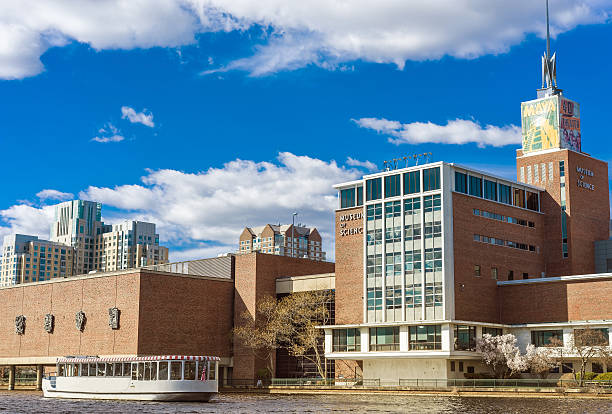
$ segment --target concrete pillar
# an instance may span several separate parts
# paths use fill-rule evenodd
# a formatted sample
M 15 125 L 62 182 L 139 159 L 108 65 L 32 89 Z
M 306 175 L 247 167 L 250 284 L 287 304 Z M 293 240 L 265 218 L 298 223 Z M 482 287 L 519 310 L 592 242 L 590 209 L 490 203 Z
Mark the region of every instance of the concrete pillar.
M 37 373 L 36 391 L 41 391 L 42 389 L 42 385 L 43 369 L 43 365 L 37 365 L 36 371 Z
M 9 368 L 9 379 L 8 390 L 14 390 L 15 386 L 15 365 L 10 365 Z

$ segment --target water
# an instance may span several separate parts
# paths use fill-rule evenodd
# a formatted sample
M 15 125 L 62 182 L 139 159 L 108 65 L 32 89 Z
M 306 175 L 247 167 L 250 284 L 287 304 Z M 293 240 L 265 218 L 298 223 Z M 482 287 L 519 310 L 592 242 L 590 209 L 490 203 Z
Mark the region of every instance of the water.
M 165 403 L 44 399 L 38 392 L 15 392 L 0 392 L 0 413 L 128 413 L 132 414 L 145 413 L 318 413 L 476 413 L 612 413 L 612 399 L 511 398 L 452 397 L 444 396 L 427 397 L 415 396 L 363 395 L 275 395 L 229 394 L 218 395 L 214 400 L 208 403 Z

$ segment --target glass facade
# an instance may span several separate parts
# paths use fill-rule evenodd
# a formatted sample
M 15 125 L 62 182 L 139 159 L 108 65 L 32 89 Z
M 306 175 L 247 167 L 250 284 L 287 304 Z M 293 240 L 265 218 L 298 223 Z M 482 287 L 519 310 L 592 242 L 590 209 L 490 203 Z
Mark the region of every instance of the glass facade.
M 480 197 L 482 197 L 482 179 L 478 177 L 470 176 L 469 177 L 469 194 L 473 196 Z
M 403 175 L 404 181 L 404 194 L 412 194 L 420 192 L 420 171 L 416 171 L 412 172 L 408 172 Z
M 485 178 L 484 183 L 484 198 L 489 200 L 496 201 L 497 201 L 497 183 L 492 181 L 486 180 Z
M 460 325 L 456 325 L 454 331 L 454 349 L 459 350 L 474 351 L 476 346 L 476 326 Z
M 436 168 L 423 169 L 423 192 L 429 191 L 438 190 L 440 189 L 440 167 L 434 167 Z
M 399 331 L 399 327 L 378 327 L 369 329 L 369 339 L 370 351 L 398 351 L 400 346 Z
M 401 195 L 400 178 L 400 174 L 395 174 L 397 175 L 384 176 L 385 190 L 385 198 L 393 197 Z
M 368 205 L 366 208 L 366 275 L 367 297 L 368 320 L 382 320 L 382 203 Z
M 467 176 L 466 174 L 456 171 L 455 174 L 455 191 L 462 193 L 467 194 L 468 191 Z
M 507 205 L 512 205 L 512 195 L 511 186 L 510 186 L 503 184 L 499 184 L 499 201 L 502 203 L 509 204 Z
M 382 183 L 381 178 L 371 179 L 366 181 L 366 201 L 369 201 L 381 199 L 382 195 Z
M 541 346 L 547 346 L 552 344 L 550 343 L 555 341 L 553 340 L 563 341 L 563 330 L 542 330 L 540 331 L 531 331 L 531 343 L 536 346 L 540 347 Z
M 343 208 L 355 207 L 355 188 L 351 188 L 349 189 L 344 189 L 340 191 L 341 201 L 340 207 Z
M 337 329 L 332 331 L 333 341 L 332 348 L 334 352 L 357 352 L 361 351 L 361 337 L 360 330 L 356 328 L 352 328 L 350 329 Z
M 422 326 L 409 326 L 409 350 L 442 350 L 441 337 L 441 325 L 426 325 Z

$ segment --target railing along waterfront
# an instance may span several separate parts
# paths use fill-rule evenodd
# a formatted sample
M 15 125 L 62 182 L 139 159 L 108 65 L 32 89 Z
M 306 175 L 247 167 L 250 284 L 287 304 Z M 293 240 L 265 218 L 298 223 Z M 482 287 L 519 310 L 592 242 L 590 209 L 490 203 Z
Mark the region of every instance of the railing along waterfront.
M 575 388 L 579 386 L 579 381 L 574 379 L 404 379 L 394 380 L 353 378 L 337 379 L 307 378 L 274 378 L 259 385 L 267 386 L 324 387 L 345 388 L 349 387 L 368 388 L 417 388 L 421 389 L 442 388 L 464 388 L 511 389 L 528 388 L 532 389 L 551 388 Z M 591 380 L 583 382 L 583 388 L 598 388 L 612 390 L 612 380 L 603 380 L 599 381 Z M 256 380 L 242 380 L 249 381 L 255 385 Z

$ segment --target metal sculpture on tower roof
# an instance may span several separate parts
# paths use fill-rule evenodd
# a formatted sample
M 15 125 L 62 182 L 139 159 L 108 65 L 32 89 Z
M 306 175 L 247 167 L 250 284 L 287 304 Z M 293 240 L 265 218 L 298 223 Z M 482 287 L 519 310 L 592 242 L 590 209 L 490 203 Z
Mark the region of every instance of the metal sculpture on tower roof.
M 542 89 L 551 89 L 555 90 L 557 88 L 556 69 L 556 53 L 554 53 L 551 58 L 550 51 L 550 40 L 549 17 L 549 13 L 548 0 L 546 0 L 546 14 L 547 36 L 546 40 L 547 42 L 547 46 L 545 54 L 542 57 Z

